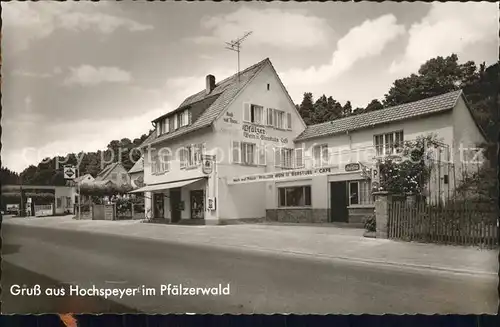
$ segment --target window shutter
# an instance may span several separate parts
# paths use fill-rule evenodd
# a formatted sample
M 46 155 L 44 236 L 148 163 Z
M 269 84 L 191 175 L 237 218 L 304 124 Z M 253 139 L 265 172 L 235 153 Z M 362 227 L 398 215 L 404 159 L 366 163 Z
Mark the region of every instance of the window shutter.
M 327 146 L 322 146 L 321 151 L 321 162 L 322 166 L 328 165 L 329 161 L 329 150 Z
M 298 148 L 296 149 L 295 150 L 295 155 L 296 163 L 295 161 L 296 168 L 303 168 L 304 166 L 303 150 L 305 149 L 301 148 Z
M 158 138 L 161 134 L 161 125 L 157 123 L 156 126 L 156 134 Z
M 248 122 L 250 122 L 251 112 L 250 114 L 251 108 L 251 104 L 249 103 L 244 103 L 243 106 L 243 121 Z
M 289 131 L 292 127 L 292 121 L 291 123 L 292 118 L 291 113 L 287 113 L 287 129 L 289 129 Z
M 232 163 L 240 163 L 241 159 L 241 155 L 240 142 L 236 141 L 233 141 L 232 144 Z
M 186 148 L 181 148 L 180 152 L 179 150 L 180 162 L 180 168 L 185 168 L 186 166 Z
M 261 165 L 265 166 L 267 164 L 266 161 L 266 149 L 265 144 L 261 143 L 259 147 L 259 165 Z
M 271 108 L 267 108 L 267 125 L 269 126 L 273 126 L 273 109 Z
M 172 118 L 174 122 L 174 130 L 176 130 L 179 126 L 178 127 L 178 122 L 177 115 L 173 115 L 175 116 L 172 116 Z
M 281 148 L 277 147 L 275 147 L 274 150 L 274 163 L 275 167 L 280 167 L 281 165 Z

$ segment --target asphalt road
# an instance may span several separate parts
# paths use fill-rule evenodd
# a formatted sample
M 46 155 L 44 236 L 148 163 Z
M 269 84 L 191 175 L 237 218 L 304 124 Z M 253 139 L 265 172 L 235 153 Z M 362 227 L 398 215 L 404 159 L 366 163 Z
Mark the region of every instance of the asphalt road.
M 4 225 L 2 229 L 3 244 L 2 313 L 83 312 L 119 313 L 140 311 L 147 313 L 328 313 L 357 314 L 364 313 L 381 314 L 385 313 L 464 314 L 496 313 L 498 307 L 497 278 L 461 275 L 425 270 L 408 270 L 306 257 L 224 249 L 202 246 L 189 246 L 167 241 L 162 242 L 129 237 L 111 236 L 81 232 L 22 226 Z M 77 285 L 83 288 L 115 288 L 120 289 L 150 287 L 157 291 L 156 295 L 140 295 L 109 298 L 68 296 L 69 285 Z M 230 295 L 211 296 L 205 295 L 160 295 L 160 286 L 168 284 L 195 287 L 216 287 L 220 284 L 230 287 Z M 65 296 L 15 296 L 8 293 L 13 284 L 29 286 L 40 283 L 42 291 L 47 288 L 66 288 Z

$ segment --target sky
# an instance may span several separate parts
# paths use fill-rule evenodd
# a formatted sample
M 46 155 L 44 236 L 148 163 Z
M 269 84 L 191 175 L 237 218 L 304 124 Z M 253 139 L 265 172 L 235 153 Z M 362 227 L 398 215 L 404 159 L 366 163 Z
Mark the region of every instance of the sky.
M 242 43 L 241 58 L 242 69 L 266 58 L 270 59 L 295 103 L 300 103 L 304 92 L 312 92 L 315 98 L 325 94 L 341 102 L 351 101 L 353 107 L 364 107 L 373 99 L 382 99 L 394 80 L 416 72 L 422 63 L 431 58 L 457 53 L 461 62 L 469 60 L 491 64 L 498 60 L 498 5 L 494 3 L 369 3 L 221 2 L 147 2 L 134 3 L 126 0 L 119 2 L 2 2 L 2 165 L 18 172 L 50 156 L 104 149 L 112 139 L 140 137 L 152 128 L 151 120 L 176 108 L 184 98 L 203 89 L 206 75 L 213 74 L 219 81 L 237 72 L 237 53 L 225 49 L 225 42 L 238 38 L 248 31 L 253 33 Z

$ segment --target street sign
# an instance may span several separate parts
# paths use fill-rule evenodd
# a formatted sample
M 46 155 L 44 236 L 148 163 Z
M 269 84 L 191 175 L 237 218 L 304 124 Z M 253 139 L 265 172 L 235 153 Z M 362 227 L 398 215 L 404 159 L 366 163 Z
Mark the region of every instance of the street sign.
M 69 166 L 71 167 L 64 167 L 64 178 L 66 179 L 70 179 L 72 180 L 76 178 L 76 169 L 77 168 Z

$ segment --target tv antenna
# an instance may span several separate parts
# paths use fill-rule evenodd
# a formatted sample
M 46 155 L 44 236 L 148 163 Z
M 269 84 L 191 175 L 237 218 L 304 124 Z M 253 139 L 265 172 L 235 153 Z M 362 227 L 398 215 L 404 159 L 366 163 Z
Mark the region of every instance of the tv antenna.
M 241 44 L 248 36 L 252 34 L 252 31 L 248 31 L 250 32 L 247 32 L 241 37 L 235 40 L 229 41 L 231 42 L 226 42 L 227 46 L 226 49 L 231 50 L 237 52 L 238 68 L 238 82 L 240 79 L 240 54 Z

